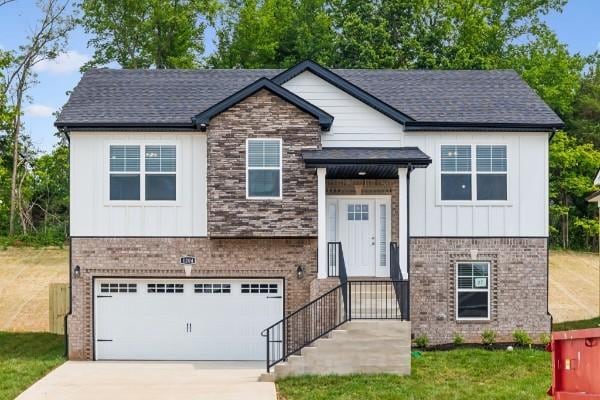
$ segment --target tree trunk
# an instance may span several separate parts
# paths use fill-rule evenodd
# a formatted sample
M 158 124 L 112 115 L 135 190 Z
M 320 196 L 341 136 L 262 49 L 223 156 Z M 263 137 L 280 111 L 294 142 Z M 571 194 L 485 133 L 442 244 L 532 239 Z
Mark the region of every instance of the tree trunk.
M 14 236 L 15 230 L 15 217 L 17 197 L 17 175 L 19 164 L 19 151 L 20 121 L 22 100 L 25 78 L 27 77 L 23 76 L 19 85 L 17 92 L 17 100 L 16 105 L 12 139 L 13 139 L 13 166 L 11 180 L 11 199 L 9 221 L 9 236 Z

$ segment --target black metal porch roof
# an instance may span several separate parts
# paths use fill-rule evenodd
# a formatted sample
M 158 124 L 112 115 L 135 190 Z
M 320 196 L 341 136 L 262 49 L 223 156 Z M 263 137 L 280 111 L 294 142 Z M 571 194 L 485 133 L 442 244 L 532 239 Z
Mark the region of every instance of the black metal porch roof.
M 409 167 L 426 168 L 431 162 L 431 158 L 417 147 L 406 147 L 384 148 L 372 147 L 374 148 L 324 148 L 320 150 L 302 150 L 302 156 L 307 168 L 327 168 L 327 178 L 348 179 L 392 179 L 398 177 L 398 168 L 405 168 Z

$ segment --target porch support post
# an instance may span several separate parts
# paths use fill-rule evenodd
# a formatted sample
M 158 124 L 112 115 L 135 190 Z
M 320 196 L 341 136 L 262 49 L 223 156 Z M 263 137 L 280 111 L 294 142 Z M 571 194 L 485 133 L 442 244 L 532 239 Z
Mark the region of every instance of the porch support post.
M 327 249 L 326 224 L 327 219 L 326 214 L 326 168 L 317 168 L 318 188 L 318 194 L 317 198 L 318 204 L 318 266 L 317 275 L 318 279 L 326 279 L 328 274 L 327 268 L 328 269 Z
M 399 235 L 398 239 L 399 255 L 399 265 L 403 275 L 407 280 L 408 274 L 408 262 L 407 258 L 408 250 L 408 193 L 407 180 L 408 168 L 398 168 L 399 198 L 398 209 L 399 221 Z

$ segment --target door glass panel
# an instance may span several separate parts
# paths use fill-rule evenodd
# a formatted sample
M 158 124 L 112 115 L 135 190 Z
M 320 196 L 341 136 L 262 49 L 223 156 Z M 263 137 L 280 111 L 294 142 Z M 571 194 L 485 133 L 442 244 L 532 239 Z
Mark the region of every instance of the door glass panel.
M 369 221 L 369 208 L 368 204 L 349 204 L 347 208 L 347 219 L 350 221 Z

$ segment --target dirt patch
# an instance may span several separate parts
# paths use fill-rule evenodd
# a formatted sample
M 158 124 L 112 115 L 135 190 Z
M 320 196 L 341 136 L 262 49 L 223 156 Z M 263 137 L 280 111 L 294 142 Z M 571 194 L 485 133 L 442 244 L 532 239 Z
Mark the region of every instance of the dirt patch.
M 33 248 L 10 248 L 6 250 L 0 250 L 0 331 L 47 331 L 49 324 L 48 319 L 49 283 L 68 283 L 68 249 L 48 248 L 37 249 Z
M 555 322 L 589 319 L 600 315 L 599 299 L 600 295 L 599 278 L 599 254 L 564 251 L 551 251 L 550 257 L 549 286 L 550 303 L 549 308 Z

